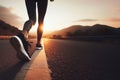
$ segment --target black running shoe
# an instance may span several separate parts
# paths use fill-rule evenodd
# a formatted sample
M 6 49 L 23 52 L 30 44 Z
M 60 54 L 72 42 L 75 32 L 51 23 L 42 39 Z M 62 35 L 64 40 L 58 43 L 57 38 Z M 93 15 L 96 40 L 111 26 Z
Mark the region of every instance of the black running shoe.
M 17 56 L 18 58 L 23 60 L 26 61 L 30 61 L 31 59 L 30 54 L 29 56 L 28 47 L 29 47 L 28 40 L 27 42 L 23 34 L 21 33 L 16 36 L 13 36 L 10 40 L 11 43 L 15 49 L 18 53 Z
M 41 50 L 42 49 L 42 45 L 40 44 L 36 44 L 36 50 Z

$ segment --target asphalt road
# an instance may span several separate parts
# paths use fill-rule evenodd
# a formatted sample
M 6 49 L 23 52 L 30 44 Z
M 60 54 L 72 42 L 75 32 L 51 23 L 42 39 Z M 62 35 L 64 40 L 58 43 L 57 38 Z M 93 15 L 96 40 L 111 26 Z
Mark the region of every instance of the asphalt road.
M 17 52 L 15 50 L 11 45 L 9 41 L 10 40 L 0 40 L 0 80 L 14 80 L 14 79 L 16 75 L 20 70 L 25 63 L 26 65 L 26 62 L 23 62 L 19 60 L 16 56 Z M 32 44 L 32 47 L 30 49 L 30 54 L 31 56 L 33 52 L 34 52 L 36 40 L 30 40 L 30 41 L 34 42 L 30 44 Z
M 120 80 L 120 44 L 113 43 L 97 42 L 90 42 L 66 40 L 45 39 L 44 42 L 45 50 L 48 60 L 49 67 L 51 70 L 51 72 L 52 80 Z
M 120 44 L 97 42 L 78 41 L 66 40 L 48 39 L 44 39 L 44 46 L 47 57 L 49 67 L 51 70 L 51 74 L 52 80 L 120 80 L 120 76 L 119 78 L 120 72 Z M 20 62 L 19 60 L 16 56 L 16 51 L 13 49 L 8 40 L 0 40 L 0 80 L 14 80 L 14 79 L 16 75 L 20 70 L 25 63 L 24 62 Z M 34 40 L 34 42 L 33 45 L 35 42 Z

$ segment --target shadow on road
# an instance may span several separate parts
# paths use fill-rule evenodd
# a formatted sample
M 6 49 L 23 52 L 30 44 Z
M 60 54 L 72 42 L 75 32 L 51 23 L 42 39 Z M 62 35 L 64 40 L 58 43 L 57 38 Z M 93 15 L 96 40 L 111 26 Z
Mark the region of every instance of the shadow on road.
M 14 79 L 16 75 L 20 70 L 25 63 L 26 62 L 18 62 L 18 63 L 9 68 L 1 73 L 0 76 L 0 80 L 14 80 Z
M 29 62 L 23 62 L 19 60 L 16 56 L 17 53 L 16 52 L 9 42 L 9 40 L 0 40 L 0 80 L 14 80 L 17 74 L 20 74 L 18 73 L 22 70 L 24 70 L 24 72 L 25 73 L 21 74 L 25 76 L 30 67 L 34 60 L 37 56 L 39 54 L 33 54 L 33 53 L 35 50 L 35 40 L 33 44 L 32 42 L 32 46 L 30 50 L 31 54 L 30 55 L 32 56 L 32 60 Z M 40 50 L 39 50 L 36 52 L 40 52 Z

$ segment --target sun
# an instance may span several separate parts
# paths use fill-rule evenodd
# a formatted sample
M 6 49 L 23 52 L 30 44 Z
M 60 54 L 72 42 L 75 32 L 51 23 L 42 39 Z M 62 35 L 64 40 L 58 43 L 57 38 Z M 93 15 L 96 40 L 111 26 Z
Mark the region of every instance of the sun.
M 43 31 L 44 33 L 48 33 L 51 32 L 52 28 L 51 28 L 49 23 L 46 23 L 44 20 Z M 38 26 L 38 23 L 37 23 L 33 26 L 32 27 L 30 31 L 31 34 L 36 35 Z

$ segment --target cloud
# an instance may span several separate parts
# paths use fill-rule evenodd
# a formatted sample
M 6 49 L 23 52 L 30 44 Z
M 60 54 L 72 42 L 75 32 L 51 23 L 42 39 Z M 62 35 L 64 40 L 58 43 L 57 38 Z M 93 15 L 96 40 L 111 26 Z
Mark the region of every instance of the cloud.
M 99 21 L 96 19 L 80 19 L 82 20 L 77 20 L 77 22 L 90 22 Z
M 120 18 L 109 18 L 105 20 L 115 22 L 120 22 Z
M 120 18 L 107 18 L 103 19 L 83 19 L 75 21 L 76 22 L 90 22 L 103 21 L 107 21 L 116 22 L 120 22 Z
M 0 5 L 0 19 L 14 26 L 19 27 L 22 22 L 22 21 L 21 17 L 13 13 L 12 12 L 12 8 L 8 8 Z

